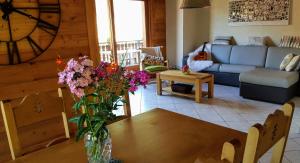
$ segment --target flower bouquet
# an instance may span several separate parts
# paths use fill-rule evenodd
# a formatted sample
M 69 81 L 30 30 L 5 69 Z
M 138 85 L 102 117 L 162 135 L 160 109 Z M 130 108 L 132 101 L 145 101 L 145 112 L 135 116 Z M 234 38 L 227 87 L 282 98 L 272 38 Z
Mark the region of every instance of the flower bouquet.
M 188 65 L 184 65 L 186 66 L 183 66 L 182 71 L 183 74 L 188 75 L 190 74 L 190 70 Z
M 111 121 L 115 120 L 116 116 L 113 111 L 118 109 L 125 103 L 130 101 L 124 101 L 123 96 L 129 92 L 134 93 L 138 88 L 138 86 L 146 86 L 149 81 L 149 77 L 145 71 L 129 71 L 124 67 L 119 66 L 114 63 L 110 63 L 102 62 L 96 67 L 93 66 L 93 61 L 85 56 L 78 59 L 79 60 L 72 59 L 68 62 L 64 70 L 58 73 L 60 84 L 65 84 L 69 87 L 71 92 L 74 96 L 76 102 L 73 107 L 77 115 L 69 120 L 77 125 L 78 129 L 76 135 L 76 139 L 77 141 L 84 138 L 87 151 L 88 159 L 90 163 L 100 163 L 109 162 L 111 158 L 111 144 L 110 135 L 106 125 Z

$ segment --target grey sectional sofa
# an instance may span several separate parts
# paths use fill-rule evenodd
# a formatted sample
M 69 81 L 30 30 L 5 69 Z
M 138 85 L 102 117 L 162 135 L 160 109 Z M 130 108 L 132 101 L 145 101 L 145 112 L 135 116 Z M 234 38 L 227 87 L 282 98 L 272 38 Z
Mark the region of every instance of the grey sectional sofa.
M 240 95 L 245 98 L 266 101 L 276 103 L 283 103 L 293 98 L 296 94 L 300 92 L 299 72 L 290 72 L 280 71 L 279 68 L 281 62 L 288 53 L 293 53 L 300 56 L 300 49 L 290 48 L 267 47 L 263 46 L 242 46 L 220 45 L 212 45 L 212 60 L 214 61 L 214 65 L 204 71 L 215 75 L 215 83 L 232 86 L 240 86 Z M 185 56 L 183 60 L 183 64 L 186 64 L 187 56 Z

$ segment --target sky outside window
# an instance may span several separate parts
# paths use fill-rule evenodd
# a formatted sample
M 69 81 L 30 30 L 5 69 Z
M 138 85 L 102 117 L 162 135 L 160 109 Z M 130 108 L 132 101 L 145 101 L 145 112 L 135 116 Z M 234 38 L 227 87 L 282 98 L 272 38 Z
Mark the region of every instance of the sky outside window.
M 144 30 L 143 31 L 144 26 L 144 22 L 143 18 L 144 12 L 144 2 L 125 0 L 114 0 L 114 8 L 115 22 L 116 40 L 119 41 L 143 40 Z M 109 18 L 109 14 L 107 0 L 96 0 L 97 14 L 97 18 L 98 32 L 99 42 L 109 42 L 110 38 Z

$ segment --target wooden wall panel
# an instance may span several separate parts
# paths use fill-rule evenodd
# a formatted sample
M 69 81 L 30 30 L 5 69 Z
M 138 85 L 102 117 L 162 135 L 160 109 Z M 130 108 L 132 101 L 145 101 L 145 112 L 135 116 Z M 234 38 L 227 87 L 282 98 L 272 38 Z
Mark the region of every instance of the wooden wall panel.
M 0 66 L 0 100 L 5 100 L 16 99 L 36 92 L 45 91 L 52 91 L 56 94 L 58 86 L 57 82 L 57 68 L 55 61 L 58 55 L 62 56 L 66 61 L 73 57 L 77 57 L 81 54 L 89 55 L 90 51 L 86 10 L 85 8 L 86 0 L 60 0 L 61 6 L 61 22 L 58 34 L 49 49 L 40 56 L 31 62 L 23 64 L 10 66 Z M 25 147 L 39 143 L 43 140 L 39 139 L 40 142 L 35 141 L 34 137 L 41 137 L 47 139 L 49 139 L 47 132 L 52 131 L 62 134 L 57 131 L 62 129 L 56 126 L 63 126 L 58 120 L 61 118 L 57 119 L 46 119 L 45 123 L 36 123 L 36 124 L 20 128 L 19 131 L 22 136 L 22 141 L 26 143 L 21 145 Z M 11 159 L 5 131 L 3 127 L 2 116 L 0 113 L 0 163 L 10 159 Z M 69 106 L 67 109 L 68 117 L 70 117 L 72 112 L 71 110 L 72 102 L 73 102 L 69 94 L 67 100 L 67 105 Z M 41 41 L 48 38 L 41 38 Z
M 97 54 L 98 56 L 97 45 L 96 32 L 94 19 L 95 13 L 93 13 L 95 9 L 94 3 L 89 3 L 88 0 L 60 0 L 62 12 L 61 17 L 61 25 L 56 39 L 46 52 L 31 62 L 19 65 L 9 66 L 0 66 L 0 100 L 5 100 L 16 99 L 36 92 L 47 91 L 55 91 L 59 85 L 57 83 L 57 73 L 58 71 L 55 62 L 57 55 L 61 55 L 65 61 L 80 54 L 90 55 L 93 59 L 97 61 Z M 146 4 L 146 10 L 147 28 L 149 28 L 147 35 L 148 46 L 166 46 L 166 32 L 165 26 L 166 22 L 165 17 L 165 0 L 145 0 Z M 32 129 L 36 129 L 41 133 L 46 133 L 42 129 L 56 128 L 52 126 L 56 126 L 59 125 L 55 119 L 53 119 L 44 124 L 35 124 L 32 126 L 28 126 L 28 128 L 20 129 L 21 134 L 24 135 L 24 140 L 28 140 L 29 144 L 23 144 L 23 146 L 27 146 L 33 143 L 32 137 L 34 137 Z M 10 155 L 6 136 L 3 128 L 2 117 L 0 114 L 0 162 L 10 159 Z M 69 95 L 66 102 L 69 107 L 67 109 L 68 117 L 70 117 L 72 113 L 71 108 L 73 101 Z M 72 125 L 71 129 L 75 129 Z M 37 135 L 40 137 L 43 135 Z
M 146 25 L 148 29 L 147 30 L 147 46 L 163 46 L 163 54 L 165 58 L 166 56 L 166 7 L 165 0 L 146 0 Z
M 56 90 L 57 86 L 57 68 L 55 62 L 57 55 L 61 55 L 64 59 L 68 60 L 69 58 L 76 57 L 80 54 L 84 54 L 89 55 L 90 50 L 89 46 L 88 35 L 87 20 L 85 6 L 86 5 L 85 0 L 60 0 L 62 13 L 61 14 L 61 23 L 59 31 L 57 36 L 55 40 L 48 50 L 41 55 L 30 63 L 27 63 L 19 65 L 9 66 L 0 66 L 0 74 L 1 78 L 0 83 L 0 100 L 3 100 L 21 97 L 27 94 L 40 91 Z

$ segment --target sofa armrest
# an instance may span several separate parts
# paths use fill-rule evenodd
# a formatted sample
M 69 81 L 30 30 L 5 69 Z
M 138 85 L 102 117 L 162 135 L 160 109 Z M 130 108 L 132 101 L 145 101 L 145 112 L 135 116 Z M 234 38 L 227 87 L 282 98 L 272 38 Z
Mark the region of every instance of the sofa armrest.
M 298 89 L 297 93 L 297 96 L 300 96 L 300 72 L 299 70 L 299 75 L 298 86 L 297 91 Z
M 189 55 L 185 55 L 184 57 L 183 55 L 182 63 L 182 67 L 186 65 L 187 65 L 187 61 L 189 57 Z
M 143 71 L 145 68 L 145 66 L 141 60 L 139 67 L 140 67 L 140 71 Z
M 166 60 L 164 61 L 167 68 L 168 70 L 169 68 L 169 60 Z

